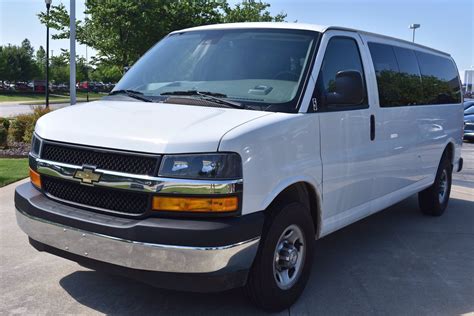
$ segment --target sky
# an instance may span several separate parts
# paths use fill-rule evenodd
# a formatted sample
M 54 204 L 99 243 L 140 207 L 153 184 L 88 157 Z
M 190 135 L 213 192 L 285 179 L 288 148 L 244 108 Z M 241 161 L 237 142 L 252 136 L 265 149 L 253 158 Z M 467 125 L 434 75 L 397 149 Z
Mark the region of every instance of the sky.
M 421 24 L 421 28 L 416 31 L 416 42 L 451 54 L 456 62 L 463 81 L 463 71 L 474 66 L 474 0 L 265 0 L 271 4 L 270 11 L 273 15 L 282 12 L 287 13 L 287 21 L 325 25 L 334 25 L 354 28 L 386 35 L 411 41 L 412 31 L 407 27 L 413 23 Z M 45 28 L 39 21 L 36 14 L 45 9 L 44 0 L 0 0 L 0 45 L 12 44 L 19 45 L 23 39 L 28 38 L 36 49 L 41 45 L 45 46 Z M 61 48 L 69 49 L 69 40 L 52 40 L 49 45 L 54 55 L 58 54 Z M 84 18 L 84 0 L 76 0 L 76 16 L 79 20 Z M 76 50 L 77 54 L 86 57 L 86 48 L 82 45 L 77 45 Z M 53 5 L 63 2 L 69 9 L 69 0 L 53 0 Z M 95 53 L 89 47 L 88 52 L 89 57 Z M 233 4 L 241 1 L 229 0 Z

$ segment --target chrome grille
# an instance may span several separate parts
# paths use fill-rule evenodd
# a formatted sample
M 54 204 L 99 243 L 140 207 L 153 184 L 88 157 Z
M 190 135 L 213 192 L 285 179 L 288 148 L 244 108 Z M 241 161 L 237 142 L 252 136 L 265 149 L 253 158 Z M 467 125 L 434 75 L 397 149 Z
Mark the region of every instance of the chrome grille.
M 159 156 L 125 153 L 114 151 L 110 151 L 88 147 L 76 146 L 71 146 L 46 142 L 42 145 L 41 158 L 46 160 L 80 166 L 85 165 L 89 165 L 94 166 L 99 169 L 135 174 L 149 175 L 153 176 L 157 169 L 160 158 Z

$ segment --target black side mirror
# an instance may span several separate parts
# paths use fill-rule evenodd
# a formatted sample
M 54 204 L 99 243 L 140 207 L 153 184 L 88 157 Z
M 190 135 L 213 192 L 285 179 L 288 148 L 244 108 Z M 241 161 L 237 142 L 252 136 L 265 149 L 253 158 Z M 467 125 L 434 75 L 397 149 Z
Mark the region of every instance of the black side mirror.
M 339 71 L 336 75 L 333 92 L 326 93 L 324 98 L 326 106 L 336 105 L 358 105 L 362 103 L 365 95 L 363 82 L 361 72 L 354 70 L 346 70 L 342 71 Z

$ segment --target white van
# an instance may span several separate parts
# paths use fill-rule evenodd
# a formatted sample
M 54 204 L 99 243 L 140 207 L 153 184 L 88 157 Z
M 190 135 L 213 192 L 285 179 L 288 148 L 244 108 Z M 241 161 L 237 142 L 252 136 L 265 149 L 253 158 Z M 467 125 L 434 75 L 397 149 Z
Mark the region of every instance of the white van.
M 284 23 L 244 23 L 205 26 L 173 32 L 148 51 L 124 76 L 109 96 L 100 101 L 57 110 L 41 118 L 37 123 L 30 158 L 31 182 L 17 187 L 15 199 L 18 223 L 36 249 L 76 261 L 87 267 L 125 275 L 163 287 L 196 291 L 215 291 L 244 286 L 253 302 L 267 310 L 281 310 L 291 305 L 303 291 L 312 267 L 314 245 L 317 239 L 418 193 L 422 213 L 438 216 L 444 212 L 449 200 L 452 172 L 462 169 L 463 110 L 460 83 L 455 63 L 448 54 L 405 41 L 346 28 Z

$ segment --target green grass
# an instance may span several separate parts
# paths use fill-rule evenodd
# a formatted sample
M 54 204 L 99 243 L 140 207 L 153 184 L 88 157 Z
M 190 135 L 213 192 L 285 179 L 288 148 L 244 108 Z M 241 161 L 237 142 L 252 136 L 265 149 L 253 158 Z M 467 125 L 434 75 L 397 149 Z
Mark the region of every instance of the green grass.
M 9 94 L 5 95 L 0 93 L 0 102 L 15 102 L 36 103 L 45 103 L 45 96 L 42 94 L 27 94 L 17 93 L 15 94 Z M 63 101 L 65 102 L 69 101 L 69 95 L 58 95 L 54 94 L 50 94 L 50 102 L 59 102 Z M 89 92 L 89 99 L 92 100 L 98 99 L 105 95 L 105 94 Z M 87 92 L 77 92 L 76 96 L 78 100 L 86 100 Z
M 28 158 L 21 158 L 17 159 L 13 158 L 0 158 L 0 188 L 6 185 L 27 177 L 29 173 L 28 162 Z

